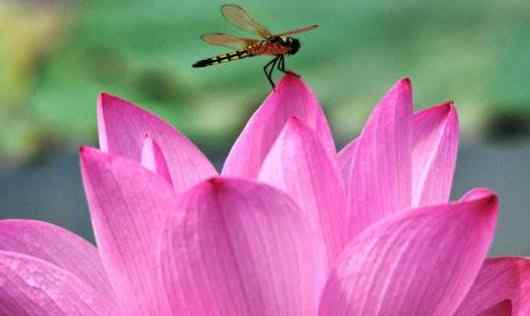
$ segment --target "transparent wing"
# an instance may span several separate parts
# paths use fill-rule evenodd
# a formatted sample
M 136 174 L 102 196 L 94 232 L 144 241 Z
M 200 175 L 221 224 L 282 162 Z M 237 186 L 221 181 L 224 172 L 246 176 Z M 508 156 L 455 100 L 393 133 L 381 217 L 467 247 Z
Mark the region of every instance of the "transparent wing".
M 251 17 L 249 15 L 241 6 L 232 4 L 225 4 L 227 5 L 222 5 L 221 10 L 222 14 L 229 22 L 245 31 L 250 32 L 256 33 L 266 39 L 273 35 L 268 29 L 259 23 Z
M 275 35 L 277 36 L 287 36 L 301 33 L 306 32 L 317 28 L 320 26 L 315 24 L 316 25 L 311 25 L 300 28 L 286 32 L 278 34 Z
M 245 48 L 249 46 L 258 42 L 258 40 L 249 38 L 244 38 L 222 33 L 209 33 L 201 35 L 201 39 L 207 43 L 213 45 L 223 46 L 238 49 Z

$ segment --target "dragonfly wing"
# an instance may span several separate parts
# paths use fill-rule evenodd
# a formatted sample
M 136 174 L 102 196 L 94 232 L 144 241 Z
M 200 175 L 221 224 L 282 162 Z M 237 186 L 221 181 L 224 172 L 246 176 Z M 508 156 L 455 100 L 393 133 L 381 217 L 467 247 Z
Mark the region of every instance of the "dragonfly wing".
M 277 36 L 288 36 L 296 34 L 306 32 L 317 28 L 320 26 L 315 24 L 316 25 L 311 25 L 300 28 L 286 32 L 278 34 L 275 35 Z
M 238 49 L 245 48 L 258 42 L 258 40 L 249 38 L 244 38 L 222 33 L 210 33 L 201 35 L 201 39 L 207 43 L 212 45 L 223 46 Z
M 226 4 L 221 7 L 222 14 L 229 22 L 245 31 L 250 32 L 256 33 L 267 40 L 273 34 L 265 27 L 251 17 L 241 6 L 232 4 Z

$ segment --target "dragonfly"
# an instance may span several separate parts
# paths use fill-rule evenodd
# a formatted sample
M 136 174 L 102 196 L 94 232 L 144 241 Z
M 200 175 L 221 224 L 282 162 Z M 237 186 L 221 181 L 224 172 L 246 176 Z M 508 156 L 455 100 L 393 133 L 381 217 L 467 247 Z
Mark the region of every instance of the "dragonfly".
M 285 67 L 285 56 L 294 55 L 300 50 L 301 45 L 300 41 L 292 36 L 293 35 L 309 31 L 318 28 L 316 24 L 306 26 L 282 33 L 274 34 L 248 14 L 241 6 L 233 4 L 226 4 L 221 6 L 221 13 L 227 21 L 244 31 L 258 35 L 259 39 L 243 37 L 222 33 L 209 33 L 201 35 L 201 39 L 208 44 L 227 47 L 236 49 L 228 53 L 200 60 L 191 66 L 195 68 L 205 67 L 256 56 L 273 56 L 273 58 L 262 68 L 270 84 L 275 87 L 272 75 L 275 69 L 287 74 L 288 72 Z

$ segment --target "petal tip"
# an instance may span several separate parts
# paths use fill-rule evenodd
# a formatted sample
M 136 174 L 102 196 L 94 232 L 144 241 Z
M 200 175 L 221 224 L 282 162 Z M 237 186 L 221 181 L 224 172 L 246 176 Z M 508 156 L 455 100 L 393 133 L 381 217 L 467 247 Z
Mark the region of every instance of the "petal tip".
M 466 199 L 475 200 L 487 198 L 491 196 L 497 196 L 496 192 L 488 188 L 482 187 L 471 189 L 465 196 Z
M 211 177 L 204 182 L 208 185 L 209 189 L 210 188 L 215 192 L 219 191 L 225 184 L 225 182 L 221 177 L 215 176 L 213 177 Z
M 458 119 L 458 113 L 455 104 L 452 100 L 451 100 L 433 106 L 428 108 L 421 111 L 419 112 L 423 112 L 428 113 L 429 111 L 433 115 L 444 121 L 444 122 L 453 121 L 457 123 Z
M 98 98 L 103 101 L 106 101 L 108 99 L 118 99 L 120 98 L 108 92 L 104 91 L 103 91 L 99 94 Z
M 408 91 L 409 93 L 412 89 L 412 79 L 411 81 L 410 77 L 404 77 L 400 79 L 399 79 L 394 86 L 399 90 L 404 91 Z
M 410 86 L 412 85 L 411 78 L 407 76 L 400 79 L 399 83 L 401 83 L 401 84 Z
M 84 145 L 79 148 L 79 151 L 81 158 L 87 158 L 94 155 L 95 154 L 99 153 L 100 151 L 97 149 L 87 145 Z
M 486 188 L 476 188 L 463 195 L 465 196 L 461 199 L 473 202 L 478 203 L 479 207 L 477 209 L 481 213 L 488 216 L 494 216 L 498 213 L 499 207 L 499 198 L 496 192 Z
M 412 83 L 410 77 L 405 77 L 401 79 L 394 83 L 390 90 L 389 89 L 383 98 L 383 100 L 389 97 L 406 97 L 406 101 L 403 103 L 410 106 L 410 111 L 412 111 Z
M 304 88 L 306 88 L 306 86 L 301 76 L 295 73 L 291 72 L 287 72 L 280 80 L 275 90 L 273 91 L 277 92 L 290 86 L 293 85 Z
M 97 102 L 98 107 L 102 108 L 107 106 L 112 103 L 112 100 L 117 99 L 117 97 L 107 92 L 103 91 L 98 95 Z
M 104 152 L 99 149 L 88 146 L 82 146 L 80 149 L 80 158 L 81 164 L 83 169 L 89 166 L 103 162 L 107 163 L 112 161 L 114 157 L 111 155 Z
M 411 96 L 412 94 L 412 83 L 410 78 L 409 77 L 405 77 L 400 79 L 393 85 L 389 92 L 397 93 L 398 94 L 407 95 Z
M 458 113 L 455 102 L 452 100 L 451 100 L 446 103 L 448 107 L 449 116 L 450 115 L 452 115 L 458 118 Z
M 299 118 L 294 116 L 288 119 L 285 125 L 285 129 L 288 130 L 293 129 L 298 130 L 304 128 L 305 126 L 304 122 Z
M 299 137 L 305 138 L 309 135 L 313 133 L 310 127 L 305 124 L 302 120 L 296 117 L 292 117 L 287 120 L 281 133 L 280 134 L 279 138 L 290 138 L 294 136 L 296 138 L 301 138 Z
M 448 116 L 451 114 L 456 114 L 456 107 L 454 101 L 450 100 L 437 105 L 433 107 L 439 110 L 442 115 L 447 116 Z
M 484 210 L 488 210 L 489 213 L 497 213 L 499 208 L 499 198 L 497 194 L 492 192 L 492 193 L 484 197 L 482 202 L 484 206 Z
M 302 76 L 294 72 L 290 71 L 289 71 L 285 73 L 284 78 L 288 79 L 292 79 L 299 80 L 303 77 Z
M 229 191 L 236 190 L 242 184 L 241 179 L 237 180 L 234 178 L 230 178 L 219 176 L 213 176 L 203 180 L 196 185 L 191 188 L 186 194 L 194 195 L 195 194 L 200 194 L 206 196 L 213 197 L 217 197 Z
M 114 108 L 124 108 L 122 107 L 129 108 L 139 109 L 146 112 L 148 112 L 147 111 L 141 108 L 131 101 L 129 101 L 121 97 L 111 94 L 107 92 L 102 92 L 99 94 L 98 101 L 98 105 L 101 109 Z

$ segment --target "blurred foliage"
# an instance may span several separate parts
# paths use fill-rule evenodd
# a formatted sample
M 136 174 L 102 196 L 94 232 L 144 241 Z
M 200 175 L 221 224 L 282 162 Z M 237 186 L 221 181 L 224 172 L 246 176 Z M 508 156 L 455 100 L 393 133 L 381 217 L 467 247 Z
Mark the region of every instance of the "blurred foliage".
M 105 91 L 121 96 L 156 112 L 171 122 L 211 153 L 223 152 L 250 113 L 270 90 L 261 69 L 266 60 L 262 57 L 205 69 L 192 69 L 190 65 L 198 59 L 225 52 L 223 48 L 206 46 L 198 37 L 205 32 L 243 33 L 226 23 L 219 13 L 219 3 L 211 2 L 163 0 L 152 1 L 92 0 L 59 5 L 56 1 L 30 5 L 0 4 L 0 155 L 17 161 L 31 153 L 37 155 L 52 144 L 72 144 L 95 140 L 95 103 L 98 92 Z M 477 134 L 496 111 L 528 117 L 530 105 L 530 2 L 511 0 L 471 0 L 456 2 L 407 0 L 307 1 L 268 1 L 248 0 L 241 4 L 266 25 L 278 32 L 313 23 L 321 24 L 321 29 L 300 36 L 303 46 L 301 52 L 287 61 L 288 67 L 303 75 L 324 104 L 339 138 L 350 138 L 365 119 L 370 109 L 394 81 L 404 76 L 411 76 L 414 82 L 416 103 L 423 106 L 451 99 L 457 101 L 464 130 L 469 135 Z

